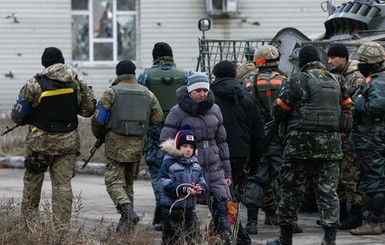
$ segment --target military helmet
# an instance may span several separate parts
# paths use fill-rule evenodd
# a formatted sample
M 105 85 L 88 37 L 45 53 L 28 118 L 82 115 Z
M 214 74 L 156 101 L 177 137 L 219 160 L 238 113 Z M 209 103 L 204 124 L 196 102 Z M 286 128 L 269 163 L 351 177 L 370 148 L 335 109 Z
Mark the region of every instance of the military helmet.
M 383 47 L 379 44 L 375 42 L 368 42 L 363 44 L 358 48 L 357 55 L 359 61 L 371 64 L 373 64 L 384 61 L 385 59 L 385 52 Z
M 255 51 L 254 56 L 254 62 L 256 66 L 257 67 L 276 66 L 279 64 L 280 53 L 278 49 L 275 47 L 271 45 L 264 45 L 262 46 L 261 46 Z

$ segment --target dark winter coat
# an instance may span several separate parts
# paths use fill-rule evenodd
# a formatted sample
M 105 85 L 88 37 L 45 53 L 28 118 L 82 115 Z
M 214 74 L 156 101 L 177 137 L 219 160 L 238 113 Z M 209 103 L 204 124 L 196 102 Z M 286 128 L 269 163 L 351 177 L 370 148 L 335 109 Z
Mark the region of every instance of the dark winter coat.
M 361 94 L 354 102 L 355 104 L 355 113 L 356 121 L 351 134 L 351 139 L 355 149 L 366 150 L 366 149 L 375 150 L 383 150 L 385 146 L 385 90 L 384 91 L 385 83 L 385 72 L 383 69 L 382 71 L 371 75 L 367 80 L 366 84 L 362 87 Z
M 173 138 L 162 143 L 162 149 L 167 153 L 164 158 L 159 174 L 160 198 L 162 207 L 170 207 L 175 202 L 174 208 L 184 208 L 188 209 L 196 207 L 196 196 L 190 196 L 182 201 L 175 201 L 179 198 L 183 198 L 188 194 L 187 191 L 190 183 L 199 184 L 202 189 L 202 197 L 208 192 L 208 188 L 202 174 L 201 167 L 196 156 L 192 156 L 189 158 L 184 158 L 181 154 L 180 150 L 176 149 Z
M 231 78 L 222 78 L 217 80 L 212 84 L 210 89 L 212 90 L 215 96 L 215 102 L 220 108 L 222 113 L 227 134 L 227 141 L 230 151 L 230 157 L 250 157 L 251 145 L 262 139 L 264 136 L 264 128 L 260 120 L 260 113 L 254 98 L 244 89 L 242 87 L 239 82 Z
M 227 135 L 223 122 L 223 117 L 219 107 L 214 102 L 214 95 L 210 90 L 207 97 L 204 101 L 197 102 L 191 98 L 186 86 L 183 86 L 177 90 L 177 105 L 173 106 L 165 121 L 160 137 L 160 141 L 164 141 L 170 138 L 174 138 L 177 133 L 184 124 L 191 125 L 192 129 L 197 139 L 198 161 L 202 168 L 204 177 L 209 187 L 210 194 L 214 196 L 218 200 L 222 200 L 231 199 L 230 191 L 224 178 L 231 178 L 231 168 L 229 158 L 229 149 L 226 140 Z

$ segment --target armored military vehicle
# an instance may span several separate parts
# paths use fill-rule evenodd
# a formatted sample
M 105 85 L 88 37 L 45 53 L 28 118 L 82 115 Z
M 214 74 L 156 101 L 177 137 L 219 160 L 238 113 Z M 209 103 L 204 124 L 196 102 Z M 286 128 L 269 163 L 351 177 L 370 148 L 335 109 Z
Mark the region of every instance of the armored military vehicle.
M 327 62 L 327 50 L 333 42 L 344 43 L 348 48 L 351 58 L 355 58 L 358 47 L 363 43 L 369 41 L 376 41 L 385 47 L 385 0 L 360 0 L 348 1 L 338 6 L 332 6 L 334 1 L 329 0 L 324 2 L 326 6 L 324 10 L 329 12 L 329 18 L 324 22 L 325 31 L 314 38 L 310 38 L 294 28 L 285 28 L 281 30 L 271 39 L 241 40 L 210 40 L 205 38 L 204 35 L 199 38 L 199 60 L 197 69 L 199 68 L 210 75 L 212 66 L 222 59 L 227 59 L 233 61 L 235 65 L 246 61 L 246 53 L 247 47 L 258 47 L 264 44 L 270 44 L 276 46 L 281 51 L 281 61 L 279 68 L 288 75 L 298 70 L 298 53 L 301 47 L 307 44 L 312 44 L 318 47 L 321 51 L 320 55 L 323 61 Z M 200 30 L 204 32 L 210 28 L 210 24 L 208 19 L 202 19 L 199 26 Z

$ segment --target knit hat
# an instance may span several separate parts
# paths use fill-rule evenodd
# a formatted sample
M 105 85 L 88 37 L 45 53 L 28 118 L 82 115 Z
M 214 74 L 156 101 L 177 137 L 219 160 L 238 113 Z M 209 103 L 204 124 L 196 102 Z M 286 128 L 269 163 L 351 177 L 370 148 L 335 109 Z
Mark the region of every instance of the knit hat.
M 189 144 L 193 145 L 194 149 L 194 153 L 195 152 L 196 146 L 196 139 L 195 135 L 192 131 L 192 129 L 190 125 L 186 124 L 184 125 L 183 125 L 179 132 L 177 134 L 175 138 L 175 144 L 177 149 L 180 149 L 180 146 L 184 144 Z
M 349 53 L 345 45 L 341 43 L 335 43 L 329 48 L 327 56 L 328 55 L 330 57 L 334 56 L 337 57 L 342 57 L 348 59 L 349 59 Z
M 213 75 L 214 75 L 218 78 L 225 78 L 223 77 L 235 78 L 236 76 L 236 69 L 235 65 L 231 62 L 227 60 L 222 60 L 224 61 L 221 61 L 215 65 L 212 71 Z
M 199 72 L 190 71 L 187 75 L 186 81 L 188 94 L 194 90 L 199 89 L 205 89 L 209 90 L 210 86 L 209 82 L 208 77 L 205 73 Z
M 119 76 L 125 74 L 130 74 L 135 75 L 135 73 L 136 67 L 134 63 L 129 60 L 121 60 L 116 66 L 116 75 Z
M 152 52 L 153 58 L 154 60 L 160 57 L 166 56 L 170 56 L 173 57 L 173 54 L 172 49 L 169 44 L 168 44 L 164 42 L 159 42 L 155 44 Z
M 301 48 L 300 52 L 299 53 L 299 67 L 301 68 L 308 63 L 314 61 L 320 61 L 318 50 L 314 45 L 308 44 Z
M 46 47 L 44 51 L 41 58 L 41 63 L 44 67 L 48 67 L 52 65 L 58 63 L 62 63 L 63 65 L 65 61 L 63 56 L 61 50 L 55 47 Z

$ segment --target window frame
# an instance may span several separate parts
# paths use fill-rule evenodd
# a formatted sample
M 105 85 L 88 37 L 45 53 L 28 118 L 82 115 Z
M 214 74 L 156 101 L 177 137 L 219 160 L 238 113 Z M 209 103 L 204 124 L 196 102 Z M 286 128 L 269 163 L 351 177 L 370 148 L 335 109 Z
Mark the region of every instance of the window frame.
M 99 66 L 109 65 L 107 66 L 115 65 L 118 61 L 118 29 L 117 31 L 118 17 L 121 16 L 134 16 L 135 24 L 135 59 L 131 60 L 135 62 L 138 58 L 138 34 L 139 26 L 138 28 L 139 3 L 141 1 L 135 0 L 136 11 L 128 10 L 117 10 L 117 0 L 112 0 L 112 22 L 113 34 L 111 38 L 95 38 L 93 29 L 94 29 L 93 23 L 94 19 L 93 9 L 94 1 L 96 0 L 87 0 L 87 10 L 73 10 L 71 4 L 71 24 L 74 21 L 72 17 L 76 15 L 84 16 L 88 16 L 88 34 L 89 60 L 75 60 L 74 57 L 71 57 L 73 62 L 79 65 L 87 67 L 88 66 L 101 65 Z M 94 45 L 97 43 L 104 43 L 108 44 L 112 43 L 113 54 L 112 55 L 112 60 L 95 60 L 94 49 Z M 71 55 L 73 50 L 73 44 L 71 41 Z M 72 31 L 72 25 L 71 28 Z

